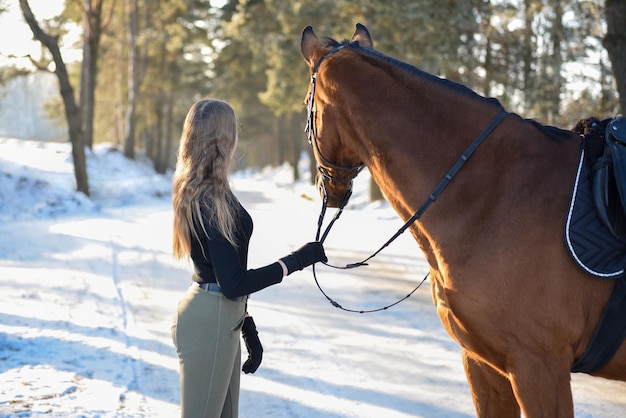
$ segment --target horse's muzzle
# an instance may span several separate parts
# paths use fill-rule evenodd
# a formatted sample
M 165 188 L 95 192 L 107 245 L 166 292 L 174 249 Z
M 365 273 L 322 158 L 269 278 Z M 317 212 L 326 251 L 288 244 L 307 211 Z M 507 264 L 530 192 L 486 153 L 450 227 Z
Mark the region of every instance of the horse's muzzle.
M 352 181 L 346 182 L 337 182 L 329 181 L 322 176 L 318 175 L 316 178 L 316 186 L 320 194 L 320 196 L 329 208 L 343 208 L 347 203 L 352 193 Z

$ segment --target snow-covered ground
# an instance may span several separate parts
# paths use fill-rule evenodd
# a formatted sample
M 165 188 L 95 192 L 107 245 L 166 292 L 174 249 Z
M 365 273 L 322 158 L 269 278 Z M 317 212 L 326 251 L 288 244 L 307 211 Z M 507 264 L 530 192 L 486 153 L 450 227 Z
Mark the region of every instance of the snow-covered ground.
M 178 362 L 170 337 L 171 317 L 178 300 L 189 284 L 190 265 L 171 258 L 171 177 L 157 175 L 145 161 L 129 162 L 111 145 L 100 145 L 87 157 L 92 198 L 75 193 L 69 145 L 0 139 L 0 417 L 174 417 L 178 415 Z M 251 297 L 248 310 L 254 316 L 265 351 L 263 363 L 255 375 L 242 375 L 241 412 L 242 418 L 465 417 L 475 416 L 461 362 L 459 349 L 441 327 L 431 300 L 428 280 L 412 297 L 387 311 L 369 314 L 346 313 L 332 306 L 318 290 L 309 268 Z M 293 186 L 288 168 L 233 175 L 234 188 L 256 222 L 250 253 L 250 268 L 266 264 L 314 238 L 320 203 L 315 191 L 305 182 Z M 395 242 L 366 267 L 348 271 L 317 268 L 320 285 L 338 303 L 352 309 L 373 309 L 392 303 L 410 292 L 428 271 L 417 245 L 406 235 Z M 336 264 L 359 261 L 388 239 L 402 223 L 387 205 L 366 203 L 367 172 L 358 177 L 352 206 L 341 216 L 325 244 L 330 261 Z M 577 417 L 612 418 L 626 416 L 626 384 L 575 374 L 573 383 Z

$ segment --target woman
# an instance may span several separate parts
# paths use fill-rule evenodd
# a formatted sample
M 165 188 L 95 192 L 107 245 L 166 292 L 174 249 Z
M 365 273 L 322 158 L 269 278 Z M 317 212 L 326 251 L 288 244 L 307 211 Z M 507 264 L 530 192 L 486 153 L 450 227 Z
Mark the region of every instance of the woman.
M 241 331 L 250 355 L 243 368 L 245 373 L 253 373 L 261 363 L 262 351 L 253 320 L 246 312 L 247 295 L 281 282 L 284 276 L 320 261 L 327 261 L 322 246 L 319 242 L 308 243 L 293 253 L 262 268 L 247 270 L 248 247 L 253 227 L 252 219 L 231 191 L 228 179 L 228 172 L 238 140 L 236 115 L 230 105 L 223 101 L 204 99 L 195 103 L 188 112 L 183 128 L 173 186 L 174 227 L 173 240 L 173 251 L 176 258 L 190 257 L 193 262 L 192 284 L 178 305 L 172 327 L 172 336 L 180 361 L 181 403 L 181 417 L 237 418 L 238 412 L 241 352 L 239 335 Z

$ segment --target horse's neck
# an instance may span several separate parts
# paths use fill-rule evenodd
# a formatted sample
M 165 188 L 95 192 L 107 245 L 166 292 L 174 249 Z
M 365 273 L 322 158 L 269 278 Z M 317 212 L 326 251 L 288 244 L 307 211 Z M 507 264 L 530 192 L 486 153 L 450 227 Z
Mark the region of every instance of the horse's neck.
M 397 106 L 387 106 L 383 103 L 376 107 L 372 107 L 372 114 L 358 121 L 360 128 L 360 137 L 374 149 L 369 152 L 367 163 L 374 178 L 399 214 L 404 218 L 410 217 L 431 193 L 449 170 L 499 110 L 492 105 L 465 97 L 453 99 L 434 94 L 428 91 L 417 91 L 414 97 L 404 105 L 402 113 L 397 111 Z

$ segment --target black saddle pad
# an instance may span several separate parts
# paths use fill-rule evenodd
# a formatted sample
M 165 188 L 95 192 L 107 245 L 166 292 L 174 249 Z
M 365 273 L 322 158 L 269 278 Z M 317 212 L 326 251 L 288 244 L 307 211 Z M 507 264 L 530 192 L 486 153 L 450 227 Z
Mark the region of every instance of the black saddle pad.
M 594 205 L 592 191 L 592 185 L 588 165 L 584 160 L 586 153 L 582 150 L 565 227 L 565 239 L 568 250 L 575 262 L 586 272 L 597 277 L 610 279 L 619 277 L 623 274 L 626 263 L 626 244 L 614 237 L 598 217 Z

